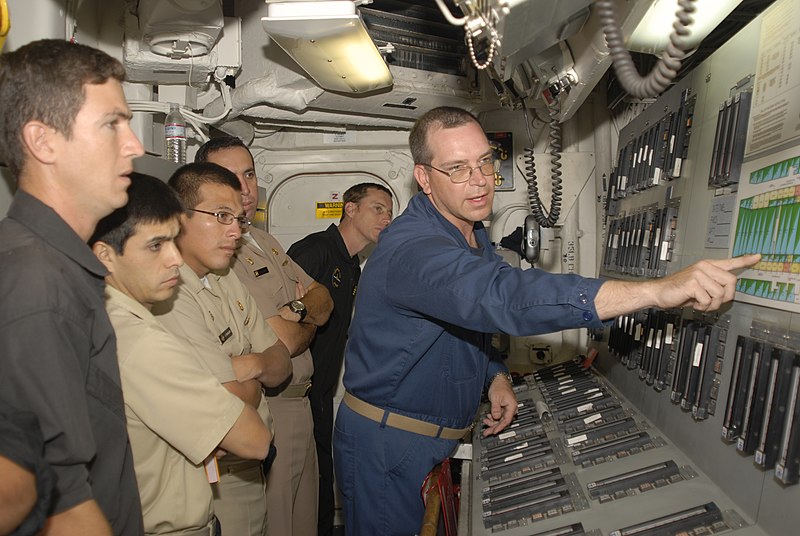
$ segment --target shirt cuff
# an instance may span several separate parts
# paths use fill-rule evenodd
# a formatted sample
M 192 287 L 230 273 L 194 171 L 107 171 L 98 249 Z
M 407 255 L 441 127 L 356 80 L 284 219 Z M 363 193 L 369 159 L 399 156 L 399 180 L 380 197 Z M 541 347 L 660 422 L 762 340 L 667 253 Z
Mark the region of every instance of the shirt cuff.
M 600 328 L 608 324 L 611 320 L 605 322 L 600 320 L 595 307 L 595 298 L 605 280 L 592 278 L 585 278 L 573 288 L 569 302 L 574 308 L 575 322 L 575 328 Z

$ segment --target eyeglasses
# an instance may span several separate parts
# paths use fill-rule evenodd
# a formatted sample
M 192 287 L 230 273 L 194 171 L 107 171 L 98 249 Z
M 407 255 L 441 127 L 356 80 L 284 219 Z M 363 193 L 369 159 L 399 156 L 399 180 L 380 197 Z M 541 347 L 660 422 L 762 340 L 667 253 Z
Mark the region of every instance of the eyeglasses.
M 236 216 L 229 212 L 223 211 L 213 212 L 196 209 L 187 209 L 187 210 L 215 216 L 218 222 L 224 225 L 229 225 L 236 221 L 238 221 L 240 228 L 247 228 L 251 225 L 251 221 L 245 216 Z
M 492 159 L 482 163 L 478 166 L 474 167 L 463 164 L 454 166 L 448 171 L 436 167 L 430 164 L 422 164 L 448 176 L 451 181 L 456 184 L 466 182 L 471 178 L 473 170 L 478 169 L 483 176 L 492 176 L 499 171 L 501 163 L 500 160 Z

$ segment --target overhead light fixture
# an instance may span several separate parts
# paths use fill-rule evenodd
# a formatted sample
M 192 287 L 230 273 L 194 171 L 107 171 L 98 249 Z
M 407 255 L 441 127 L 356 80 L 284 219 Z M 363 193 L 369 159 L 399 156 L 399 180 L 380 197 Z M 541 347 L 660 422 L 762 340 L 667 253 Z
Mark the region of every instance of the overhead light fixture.
M 675 14 L 679 8 L 677 0 L 654 0 L 648 5 L 645 1 L 646 11 L 642 17 L 640 4 L 633 8 L 624 26 L 625 33 L 629 34 L 629 27 L 636 24 L 626 43 L 628 50 L 654 54 L 659 54 L 664 51 L 669 42 L 669 38 L 675 18 Z M 696 48 L 709 33 L 714 30 L 743 0 L 695 0 L 695 5 L 697 9 L 692 15 L 694 22 L 689 28 L 690 33 L 685 39 L 690 50 Z
M 268 16 L 261 19 L 263 30 L 313 78 L 316 83 L 326 90 L 351 93 L 364 93 L 391 86 L 394 79 L 381 54 L 368 34 L 364 25 L 356 11 L 355 2 L 348 0 L 302 1 L 268 3 Z

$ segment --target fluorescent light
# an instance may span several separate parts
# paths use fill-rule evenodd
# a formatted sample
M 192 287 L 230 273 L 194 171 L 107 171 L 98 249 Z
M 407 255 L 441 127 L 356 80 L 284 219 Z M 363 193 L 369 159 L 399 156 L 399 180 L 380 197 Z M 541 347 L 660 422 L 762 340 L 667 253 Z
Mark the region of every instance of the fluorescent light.
M 393 78 L 383 58 L 367 32 L 356 11 L 354 2 L 347 0 L 303 1 L 268 3 L 268 16 L 261 19 L 263 30 L 302 67 L 317 84 L 327 90 L 352 93 L 363 93 L 391 86 Z
M 677 0 L 653 0 L 646 13 L 637 25 L 627 41 L 627 49 L 634 51 L 656 54 L 660 54 L 666 48 L 675 18 L 675 14 L 679 8 Z M 697 10 L 692 16 L 695 22 L 689 27 L 690 34 L 685 38 L 690 48 L 696 48 L 707 35 L 712 31 L 740 4 L 742 0 L 697 0 L 695 3 Z

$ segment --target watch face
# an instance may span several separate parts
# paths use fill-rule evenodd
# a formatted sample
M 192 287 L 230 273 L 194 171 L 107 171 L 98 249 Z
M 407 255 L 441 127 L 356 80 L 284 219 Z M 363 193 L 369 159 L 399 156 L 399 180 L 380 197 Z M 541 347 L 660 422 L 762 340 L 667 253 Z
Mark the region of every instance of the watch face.
M 305 311 L 305 306 L 301 301 L 297 300 L 294 300 L 290 302 L 290 309 L 295 313 L 299 314 L 303 311 Z

